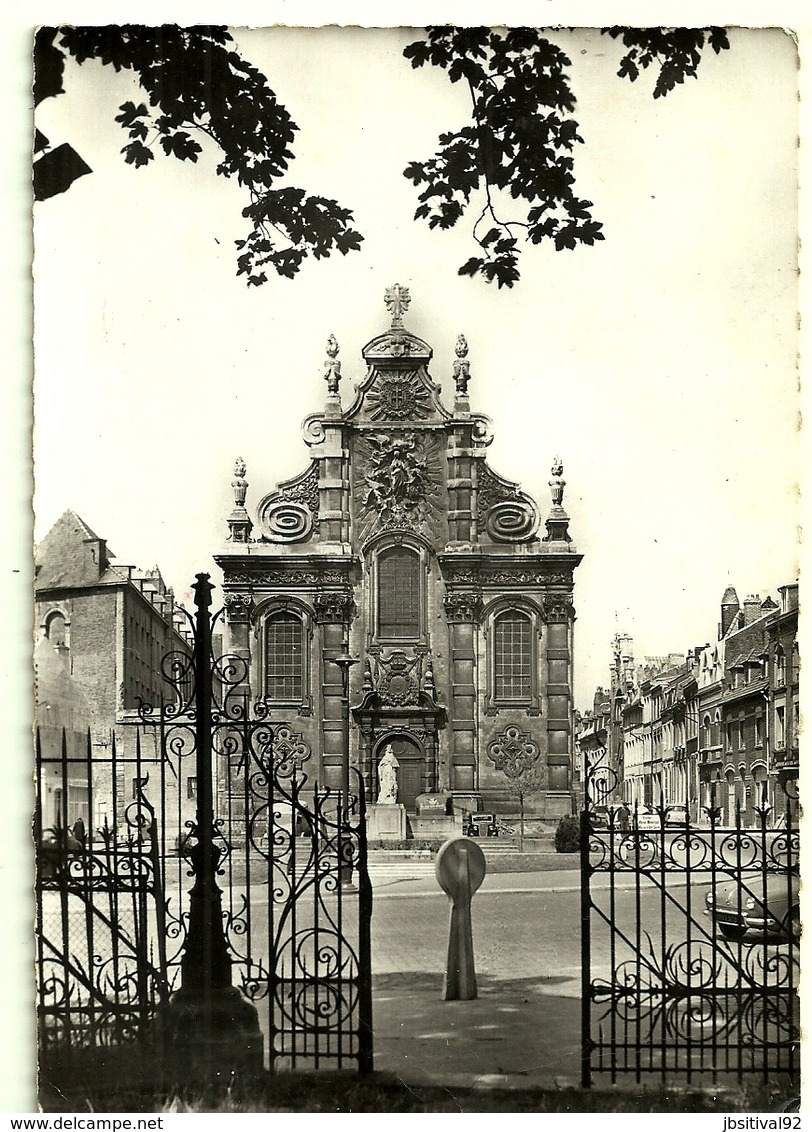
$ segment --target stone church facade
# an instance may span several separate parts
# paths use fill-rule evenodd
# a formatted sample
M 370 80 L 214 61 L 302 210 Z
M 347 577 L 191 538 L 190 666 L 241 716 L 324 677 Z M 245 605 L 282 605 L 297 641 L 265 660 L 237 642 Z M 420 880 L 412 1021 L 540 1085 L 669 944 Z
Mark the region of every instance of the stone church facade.
M 328 340 L 326 408 L 303 421 L 303 436 L 311 461 L 302 473 L 277 485 L 248 512 L 246 468 L 237 461 L 227 544 L 214 558 L 223 571 L 227 626 L 224 649 L 248 661 L 252 698 L 264 699 L 281 741 L 319 784 L 339 788 L 344 740 L 342 674 L 333 659 L 348 652 L 357 662 L 350 670 L 350 763 L 362 773 L 368 799 L 376 801 L 378 762 L 390 744 L 398 761 L 398 800 L 412 813 L 419 794 L 445 793 L 457 809 L 517 811 L 516 776 L 534 780 L 533 809 L 551 818 L 570 812 L 572 784 L 572 717 L 573 573 L 581 558 L 570 539 L 563 499 L 562 467 L 556 460 L 550 485 L 553 502 L 543 528 L 537 502 L 487 465 L 486 450 L 492 438 L 489 418 L 470 410 L 468 347 L 460 336 L 453 365 L 454 403 L 449 411 L 429 373 L 432 348 L 403 326 L 410 295 L 397 285 L 385 292 L 392 325 L 362 348 L 367 372 L 346 409 L 342 404 L 337 342 Z

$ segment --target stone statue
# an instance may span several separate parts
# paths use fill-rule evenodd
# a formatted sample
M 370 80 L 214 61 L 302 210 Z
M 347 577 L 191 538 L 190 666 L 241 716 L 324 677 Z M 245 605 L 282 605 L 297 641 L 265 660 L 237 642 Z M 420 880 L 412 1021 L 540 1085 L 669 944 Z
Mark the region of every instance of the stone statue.
M 385 747 L 383 756 L 378 764 L 379 794 L 377 800 L 379 804 L 396 804 L 398 788 L 397 777 L 397 770 L 399 763 L 393 752 L 391 744 Z

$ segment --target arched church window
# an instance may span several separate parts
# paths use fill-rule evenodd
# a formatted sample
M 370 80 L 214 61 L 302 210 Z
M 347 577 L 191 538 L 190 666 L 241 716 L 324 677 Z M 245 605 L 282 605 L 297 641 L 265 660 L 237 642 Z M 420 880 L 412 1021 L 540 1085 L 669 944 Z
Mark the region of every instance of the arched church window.
M 304 628 L 301 618 L 295 613 L 288 611 L 280 611 L 269 616 L 265 621 L 264 668 L 264 694 L 271 702 L 288 704 L 301 703 L 304 694 L 305 668 Z
M 532 626 L 530 618 L 526 613 L 515 610 L 508 610 L 495 617 L 493 637 L 493 699 L 502 703 L 529 703 L 533 697 L 533 663 Z
M 400 640 L 420 637 L 421 616 L 421 575 L 419 554 L 406 546 L 395 546 L 384 550 L 378 555 L 378 575 L 377 579 L 378 609 L 377 636 L 383 640 Z

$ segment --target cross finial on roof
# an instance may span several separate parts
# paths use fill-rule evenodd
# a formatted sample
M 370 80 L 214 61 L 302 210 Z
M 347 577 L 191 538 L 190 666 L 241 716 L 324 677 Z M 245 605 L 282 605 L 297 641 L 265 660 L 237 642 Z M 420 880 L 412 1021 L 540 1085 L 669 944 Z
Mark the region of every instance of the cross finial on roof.
M 403 315 L 408 308 L 410 303 L 409 289 L 398 284 L 387 288 L 385 294 L 385 304 L 392 316 L 391 329 L 403 329 Z

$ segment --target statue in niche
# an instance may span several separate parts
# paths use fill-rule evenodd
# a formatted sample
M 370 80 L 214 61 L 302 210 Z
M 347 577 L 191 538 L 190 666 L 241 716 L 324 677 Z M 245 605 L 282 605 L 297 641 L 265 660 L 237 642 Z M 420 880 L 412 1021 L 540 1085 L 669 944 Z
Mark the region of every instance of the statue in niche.
M 391 743 L 384 748 L 383 756 L 378 765 L 379 793 L 377 800 L 379 804 L 396 804 L 398 788 L 397 777 L 397 770 L 399 763 L 394 754 Z

